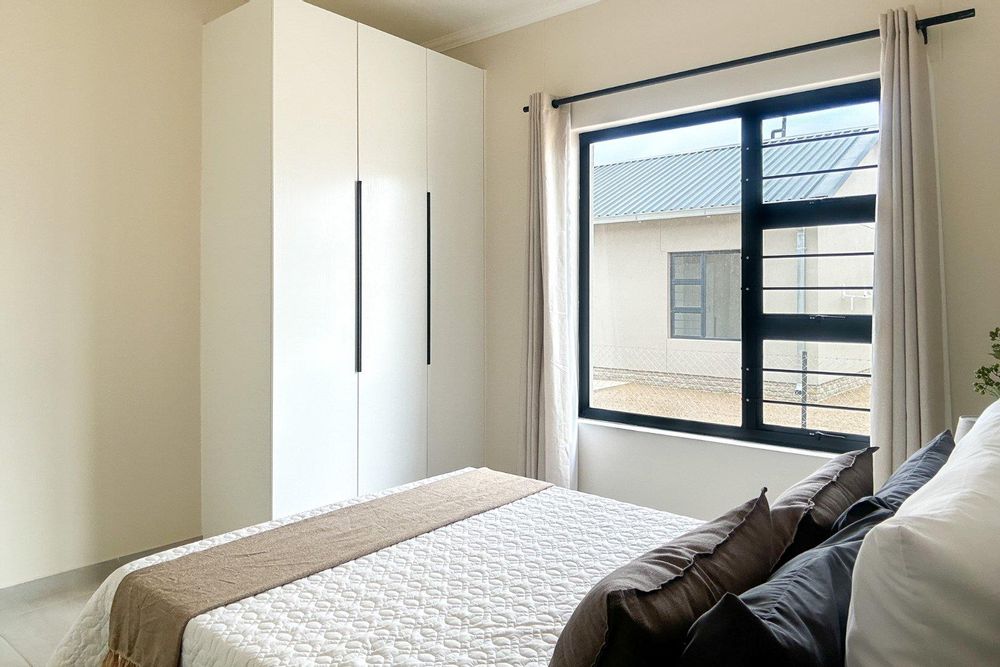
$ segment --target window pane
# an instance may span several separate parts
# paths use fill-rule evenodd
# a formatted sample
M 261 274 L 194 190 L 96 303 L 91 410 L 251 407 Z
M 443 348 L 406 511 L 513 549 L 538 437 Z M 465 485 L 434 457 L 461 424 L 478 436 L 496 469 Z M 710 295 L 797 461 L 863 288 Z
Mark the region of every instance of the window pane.
M 850 169 L 860 171 L 864 168 L 877 166 L 877 151 L 873 150 L 878 144 L 877 127 L 844 130 L 815 137 L 792 137 L 787 140 L 780 139 L 765 143 L 762 149 L 763 167 L 763 176 L 769 180 L 776 177 L 791 177 L 795 175 L 835 169 Z M 826 176 L 834 177 L 837 171 Z
M 740 320 L 740 121 L 731 120 L 599 142 L 593 145 L 591 183 L 590 319 L 591 407 L 618 411 L 738 426 L 742 422 Z
M 863 169 L 860 170 L 819 175 L 797 176 L 764 180 L 763 190 L 764 203 L 774 203 L 836 197 L 875 194 L 877 185 L 877 169 Z
M 813 314 L 836 315 L 872 315 L 872 289 L 852 289 L 856 286 L 846 286 L 842 289 L 826 290 L 801 290 L 789 289 L 765 290 L 763 300 L 764 312 L 770 314 Z
M 764 422 L 769 425 L 813 429 L 823 431 L 861 435 L 870 435 L 870 414 L 866 412 L 851 411 L 826 408 L 811 407 L 805 408 L 794 406 L 765 403 L 763 407 Z
M 822 225 L 794 228 L 764 230 L 763 251 L 764 256 L 813 253 L 850 252 L 873 252 L 875 247 L 875 229 L 874 222 L 866 223 L 831 225 Z
M 853 127 L 877 127 L 879 122 L 879 104 L 873 101 L 856 104 L 845 105 L 832 108 L 769 118 L 762 122 L 763 137 L 765 141 L 772 139 L 790 138 L 818 133 L 840 130 Z M 782 129 L 784 123 L 784 133 Z
M 842 375 L 820 375 L 805 373 L 786 373 L 764 372 L 764 399 L 800 403 L 810 403 L 842 407 L 870 408 L 871 378 Z
M 875 194 L 877 168 L 865 168 L 877 165 L 878 147 L 878 104 L 872 102 L 843 106 L 831 109 L 766 119 L 762 123 L 764 142 L 762 154 L 764 175 L 763 194 L 765 203 Z
M 771 259 L 765 258 L 763 264 L 763 279 L 765 287 L 789 287 L 872 286 L 874 265 L 873 256 L 811 257 Z
M 871 401 L 871 378 L 862 376 L 871 374 L 871 344 L 794 341 L 766 340 L 764 344 L 764 368 L 785 369 L 798 372 L 764 372 L 764 399 L 811 405 L 792 405 L 764 404 L 764 421 L 768 424 L 868 435 L 869 415 L 864 412 L 830 409 L 835 406 L 869 409 Z
M 702 317 L 701 313 L 694 313 L 676 312 L 673 314 L 674 328 L 674 336 L 681 337 L 693 337 L 702 338 L 704 335 L 701 328 L 702 324 Z
M 688 279 L 701 280 L 702 276 L 702 260 L 705 255 L 699 254 L 674 254 L 672 259 L 673 263 L 672 268 L 675 279 Z
M 798 370 L 803 369 L 803 357 L 805 361 L 805 369 L 814 372 L 851 373 L 870 374 L 872 363 L 871 344 L 853 343 L 816 342 L 776 340 L 765 340 L 763 346 L 763 364 L 764 368 Z
M 675 284 L 673 293 L 674 305 L 675 308 L 702 308 L 702 284 Z

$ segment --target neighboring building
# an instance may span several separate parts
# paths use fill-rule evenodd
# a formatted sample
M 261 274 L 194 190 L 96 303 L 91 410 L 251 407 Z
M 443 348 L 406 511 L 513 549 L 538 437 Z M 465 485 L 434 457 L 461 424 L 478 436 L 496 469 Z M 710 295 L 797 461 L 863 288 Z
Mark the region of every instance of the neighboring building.
M 689 388 L 710 392 L 739 393 L 740 363 L 740 157 L 738 145 L 594 166 L 593 175 L 591 285 L 591 344 L 596 406 L 600 404 L 600 390 L 625 383 Z M 765 312 L 844 314 L 871 314 L 871 289 L 862 289 L 872 284 L 871 256 L 800 259 L 765 259 L 765 285 L 794 289 L 765 292 Z M 767 141 L 763 151 L 765 175 L 808 172 L 876 164 L 877 134 L 857 134 L 857 129 Z M 874 224 L 845 227 L 819 227 L 770 231 L 764 235 L 764 256 L 825 252 L 861 252 L 873 250 Z M 800 368 L 804 362 L 812 369 L 846 372 L 870 371 L 870 346 L 784 342 L 767 342 L 765 367 Z M 875 168 L 765 180 L 765 202 L 819 199 L 875 192 Z M 800 401 L 806 388 L 810 402 L 821 402 L 858 386 L 858 379 L 811 375 L 805 388 L 799 375 L 767 373 L 765 392 L 772 398 Z M 831 290 L 794 290 L 800 286 L 836 286 Z

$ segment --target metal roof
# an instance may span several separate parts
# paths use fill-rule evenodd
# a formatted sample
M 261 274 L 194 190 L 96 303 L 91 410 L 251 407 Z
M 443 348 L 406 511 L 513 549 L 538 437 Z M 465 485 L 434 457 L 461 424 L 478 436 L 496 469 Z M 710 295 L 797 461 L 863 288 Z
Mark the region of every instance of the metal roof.
M 594 166 L 592 180 L 594 218 L 613 218 L 679 211 L 734 207 L 740 205 L 740 145 L 730 145 L 692 152 L 673 154 Z M 878 134 L 856 134 L 878 128 L 866 127 L 764 141 L 763 164 L 765 175 L 797 173 L 858 166 L 878 141 Z M 833 196 L 853 172 L 836 173 L 764 180 L 764 197 L 767 202 L 813 199 Z

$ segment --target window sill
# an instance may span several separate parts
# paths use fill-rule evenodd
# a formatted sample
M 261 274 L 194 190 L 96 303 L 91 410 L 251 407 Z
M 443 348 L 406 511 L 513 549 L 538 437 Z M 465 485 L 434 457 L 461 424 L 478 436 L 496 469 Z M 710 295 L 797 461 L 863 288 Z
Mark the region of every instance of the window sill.
M 667 430 L 600 420 L 588 418 L 578 418 L 578 424 L 586 426 L 624 430 L 689 441 L 717 444 L 768 451 L 827 460 L 839 455 L 835 453 L 740 440 L 715 436 L 678 431 Z

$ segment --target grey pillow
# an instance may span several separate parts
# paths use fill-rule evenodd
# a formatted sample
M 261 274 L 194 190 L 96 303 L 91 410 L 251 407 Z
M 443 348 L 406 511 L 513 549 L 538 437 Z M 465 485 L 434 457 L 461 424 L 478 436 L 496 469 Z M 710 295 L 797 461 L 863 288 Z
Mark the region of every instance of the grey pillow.
M 854 564 L 864 538 L 871 529 L 894 514 L 891 510 L 879 509 L 849 526 L 818 546 L 796 557 L 777 571 L 768 581 L 737 596 L 727 595 L 692 626 L 680 664 L 684 667 L 754 667 L 760 665 L 798 665 L 814 667 L 839 667 L 843 665 Z
M 779 540 L 786 544 L 778 561 L 779 566 L 801 553 L 818 545 L 833 534 L 833 525 L 840 515 L 858 500 L 873 493 L 873 454 L 878 448 L 870 447 L 866 449 L 842 454 L 830 460 L 814 473 L 789 488 L 773 503 L 772 512 L 775 530 Z
M 839 517 L 832 528 L 836 531 L 880 509 L 887 509 L 896 512 L 904 501 L 935 476 L 947 461 L 956 446 L 951 431 L 946 430 L 908 458 L 875 494 L 858 500 Z
M 711 608 L 726 592 L 738 594 L 765 581 L 770 573 L 775 557 L 771 516 L 763 490 L 760 496 L 644 555 L 623 566 L 598 582 L 579 604 L 559 638 L 550 665 L 554 667 L 579 667 L 625 665 L 666 664 L 680 655 L 686 634 L 696 619 Z

